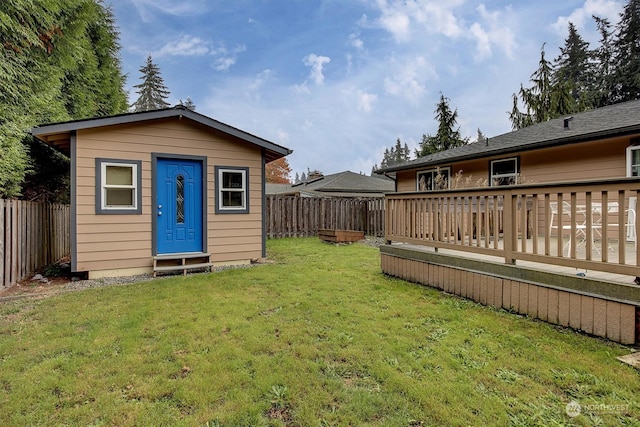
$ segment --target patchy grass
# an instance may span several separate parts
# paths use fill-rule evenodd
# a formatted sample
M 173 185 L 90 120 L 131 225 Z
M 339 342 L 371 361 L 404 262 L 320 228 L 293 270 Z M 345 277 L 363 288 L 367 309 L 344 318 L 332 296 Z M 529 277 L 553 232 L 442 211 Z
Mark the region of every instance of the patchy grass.
M 614 359 L 629 352 L 627 348 L 448 295 L 380 274 L 378 250 L 361 244 L 334 246 L 311 239 L 282 239 L 267 243 L 272 264 L 187 277 L 172 277 L 124 286 L 88 290 L 39 300 L 21 300 L 0 304 L 0 425 L 197 425 L 220 426 L 298 425 L 305 426 L 372 425 L 640 425 L 640 380 L 638 371 Z M 582 406 L 581 414 L 573 418 L 566 415 L 566 405 L 574 400 Z

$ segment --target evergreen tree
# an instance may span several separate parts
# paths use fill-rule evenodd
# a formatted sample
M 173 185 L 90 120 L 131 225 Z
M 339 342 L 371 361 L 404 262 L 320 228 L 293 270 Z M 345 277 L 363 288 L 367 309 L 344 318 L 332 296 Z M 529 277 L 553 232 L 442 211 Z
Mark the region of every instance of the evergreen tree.
M 53 122 L 121 112 L 126 109 L 126 95 L 123 87 L 124 79 L 119 66 L 118 52 L 119 48 L 112 13 L 100 0 L 49 0 L 45 2 L 35 2 L 28 0 L 15 0 L 0 3 L 0 36 L 3 48 L 3 55 L 0 61 L 0 176 L 0 197 L 14 197 L 20 194 L 20 186 L 28 170 L 40 171 L 40 166 L 36 159 L 44 158 L 35 152 L 30 160 L 28 151 L 42 148 L 41 144 L 32 144 L 30 138 L 25 136 L 29 129 L 40 123 Z
M 438 129 L 435 136 L 427 135 L 423 135 L 419 148 L 416 152 L 416 156 L 420 157 L 468 144 L 468 138 L 462 138 L 459 127 L 456 127 L 458 114 L 457 109 L 452 111 L 449 105 L 450 99 L 441 94 L 440 100 L 436 106 L 435 114 L 435 118 L 438 123 Z
M 615 84 L 613 73 L 614 68 L 613 63 L 613 37 L 610 23 L 607 19 L 598 17 L 594 15 L 593 18 L 600 34 L 600 46 L 591 53 L 595 59 L 594 84 L 594 103 L 596 107 L 601 107 L 613 103 L 613 92 Z
M 640 0 L 629 0 L 621 14 L 621 19 L 617 26 L 616 38 L 613 44 L 614 50 L 613 65 L 614 63 L 614 80 L 616 83 L 614 88 L 613 99 L 614 102 L 620 102 L 638 99 L 640 98 Z
M 400 164 L 410 160 L 411 153 L 409 147 L 405 142 L 404 147 L 398 137 L 396 143 L 396 144 L 390 148 L 386 148 L 383 158 L 380 165 L 381 168 L 384 168 Z M 374 165 L 372 173 L 379 168 L 375 165 Z
M 179 102 L 179 105 L 181 105 L 188 109 L 192 111 L 194 111 L 196 110 L 196 106 L 193 102 L 190 97 L 187 97 L 185 101 L 183 103 L 182 98 Z
M 594 103 L 593 73 L 591 60 L 591 53 L 589 50 L 589 43 L 583 40 L 573 23 L 569 22 L 568 31 L 568 36 L 565 40 L 564 47 L 560 47 L 560 55 L 555 59 L 554 70 L 552 77 L 552 83 L 556 89 L 561 85 L 566 85 L 566 89 L 570 94 L 572 98 L 566 100 L 568 105 L 556 104 L 557 110 L 570 110 L 567 112 L 572 112 L 583 111 L 592 107 Z M 562 90 L 555 93 L 562 93 Z M 561 98 L 557 101 L 563 101 Z
M 477 137 L 476 142 L 484 142 L 486 139 L 486 137 L 480 129 L 479 127 L 477 130 Z
M 518 106 L 518 98 L 514 93 L 512 110 L 509 115 L 514 130 L 534 124 L 544 122 L 561 115 L 573 112 L 575 105 L 571 98 L 570 87 L 566 82 L 560 82 L 553 84 L 554 67 L 552 63 L 546 59 L 544 45 L 543 43 L 538 69 L 531 76 L 531 82 L 534 84 L 529 88 L 525 88 L 522 84 L 519 92 L 520 98 L 526 109 L 525 112 L 521 112 Z
M 138 89 L 139 98 L 130 107 L 136 112 L 160 109 L 169 107 L 170 104 L 166 101 L 170 93 L 165 84 L 158 67 L 153 61 L 151 55 L 149 55 L 144 66 L 139 69 L 142 75 L 140 78 L 143 82 L 133 87 Z

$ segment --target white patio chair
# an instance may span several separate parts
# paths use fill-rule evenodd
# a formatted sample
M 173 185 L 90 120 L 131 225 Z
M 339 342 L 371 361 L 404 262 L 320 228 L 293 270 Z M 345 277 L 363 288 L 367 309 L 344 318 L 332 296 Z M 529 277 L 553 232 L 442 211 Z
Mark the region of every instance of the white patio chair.
M 557 229 L 558 239 L 564 239 L 564 230 L 572 231 L 571 210 L 571 205 L 568 201 L 563 201 L 562 211 L 560 214 L 558 207 L 558 202 L 549 202 L 550 210 L 551 214 L 549 236 L 553 229 Z M 576 246 L 585 242 L 587 237 L 586 230 L 587 226 L 586 221 L 586 213 L 583 206 L 576 206 L 576 217 L 575 232 Z M 568 241 L 568 242 L 563 245 L 563 253 L 566 248 L 567 250 L 567 255 L 569 255 L 571 251 L 571 246 L 572 240 L 570 235 Z M 562 220 L 566 214 L 569 220 L 567 224 Z M 599 248 L 593 246 L 599 253 Z M 576 219 L 580 216 L 580 222 Z M 592 244 L 593 242 L 593 233 L 592 235 Z M 596 227 L 594 224 L 592 227 Z

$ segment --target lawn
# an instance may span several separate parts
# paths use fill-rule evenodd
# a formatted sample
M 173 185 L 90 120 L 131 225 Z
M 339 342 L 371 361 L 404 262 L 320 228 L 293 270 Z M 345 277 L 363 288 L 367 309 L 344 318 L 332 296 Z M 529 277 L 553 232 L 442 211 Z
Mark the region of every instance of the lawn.
M 375 425 L 394 426 L 471 425 L 640 425 L 640 372 L 616 360 L 616 356 L 630 353 L 628 348 L 497 309 L 486 307 L 422 286 L 381 275 L 378 249 L 361 244 L 334 246 L 315 239 L 284 239 L 268 241 L 269 264 L 255 267 L 80 291 L 38 300 L 29 299 L 0 303 L 0 425 L 167 425 L 236 426 L 287 425 L 314 426 Z M 579 416 L 568 417 L 566 408 L 571 401 L 581 405 Z

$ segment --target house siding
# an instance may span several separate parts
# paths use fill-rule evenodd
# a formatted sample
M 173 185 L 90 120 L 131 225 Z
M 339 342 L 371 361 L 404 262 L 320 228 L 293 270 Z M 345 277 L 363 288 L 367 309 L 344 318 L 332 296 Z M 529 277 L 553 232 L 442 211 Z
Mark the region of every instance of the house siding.
M 574 181 L 589 179 L 595 179 L 618 178 L 626 176 L 626 149 L 630 144 L 630 137 L 625 137 L 556 147 L 524 152 L 441 165 L 445 167 L 450 166 L 453 180 L 458 172 L 462 171 L 461 179 L 456 182 L 456 188 L 478 187 L 489 180 L 489 162 L 492 160 L 519 156 L 521 179 L 526 183 L 536 183 Z M 398 192 L 409 192 L 416 191 L 416 173 L 422 170 L 433 169 L 433 166 L 424 166 L 418 168 L 397 172 L 397 182 Z
M 262 148 L 190 121 L 173 118 L 132 124 L 82 130 L 77 131 L 76 162 L 76 229 L 77 233 L 76 264 L 77 271 L 93 271 L 124 269 L 152 269 L 152 193 L 152 153 L 167 155 L 171 154 L 207 157 L 206 179 L 207 231 L 206 251 L 211 252 L 211 261 L 215 263 L 245 262 L 262 257 Z M 95 215 L 95 158 L 105 158 L 142 161 L 142 213 L 138 215 Z M 249 167 L 249 214 L 215 215 L 215 203 L 214 166 Z

